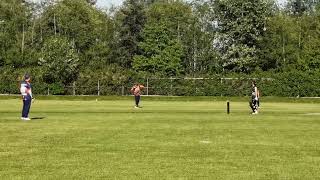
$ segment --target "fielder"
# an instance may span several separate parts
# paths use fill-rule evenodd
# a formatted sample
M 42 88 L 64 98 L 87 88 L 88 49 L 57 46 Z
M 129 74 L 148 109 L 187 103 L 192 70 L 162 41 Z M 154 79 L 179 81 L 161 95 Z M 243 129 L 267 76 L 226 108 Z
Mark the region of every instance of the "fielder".
M 26 74 L 24 76 L 24 81 L 21 82 L 20 91 L 22 96 L 23 104 L 22 115 L 21 120 L 25 120 L 28 121 L 30 120 L 29 115 L 30 108 L 31 106 L 31 102 L 33 101 L 32 90 L 31 90 L 32 88 L 30 83 L 31 79 L 30 75 Z
M 135 104 L 134 108 L 142 108 L 139 106 L 141 91 L 143 90 L 144 86 L 138 83 L 134 83 L 136 84 L 131 88 L 131 92 L 135 97 Z

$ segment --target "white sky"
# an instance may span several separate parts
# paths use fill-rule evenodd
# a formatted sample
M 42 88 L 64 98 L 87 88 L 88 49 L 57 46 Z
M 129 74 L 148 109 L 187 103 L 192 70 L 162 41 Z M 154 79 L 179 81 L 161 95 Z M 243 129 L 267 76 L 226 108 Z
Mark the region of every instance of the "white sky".
M 122 4 L 124 0 L 97 0 L 97 5 L 100 7 L 111 7 L 111 5 L 113 5 L 118 6 Z M 288 0 L 276 0 L 281 4 L 282 4 Z M 37 2 L 42 1 L 46 1 L 44 0 L 29 0 L 35 2 L 39 1 Z M 185 1 L 189 1 L 191 0 L 187 0 Z
M 121 5 L 124 0 L 98 0 L 97 3 L 98 6 L 103 7 L 110 7 L 112 5 L 118 6 Z M 278 0 L 280 4 L 282 4 L 288 0 Z
M 109 6 L 114 5 L 116 6 L 121 5 L 124 0 L 98 0 L 97 3 L 98 6 L 103 7 L 111 7 Z

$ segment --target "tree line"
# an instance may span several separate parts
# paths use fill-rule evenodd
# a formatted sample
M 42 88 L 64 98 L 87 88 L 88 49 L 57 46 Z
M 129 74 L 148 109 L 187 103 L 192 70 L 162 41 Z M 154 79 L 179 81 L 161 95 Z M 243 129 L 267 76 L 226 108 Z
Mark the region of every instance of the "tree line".
M 67 85 L 82 78 L 108 79 L 114 83 L 125 81 L 136 76 L 145 77 L 202 77 L 219 74 L 227 76 L 231 74 L 272 74 L 296 71 L 307 73 L 319 73 L 320 61 L 320 11 L 319 0 L 289 0 L 285 6 L 279 6 L 275 0 L 195 0 L 191 1 L 173 0 L 126 0 L 121 6 L 104 9 L 95 7 L 96 0 L 51 0 L 37 3 L 21 0 L 0 0 L 0 73 L 2 78 L 16 80 L 25 72 L 33 73 L 37 80 L 49 84 L 58 84 Z

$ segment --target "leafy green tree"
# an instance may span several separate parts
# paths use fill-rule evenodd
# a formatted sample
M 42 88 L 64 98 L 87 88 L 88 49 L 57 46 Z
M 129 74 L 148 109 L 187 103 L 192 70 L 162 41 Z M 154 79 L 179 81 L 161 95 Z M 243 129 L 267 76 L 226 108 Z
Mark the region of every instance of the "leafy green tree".
M 171 37 L 168 29 L 165 24 L 160 24 L 148 24 L 145 28 L 143 34 L 144 41 L 139 44 L 139 46 L 143 51 L 142 55 L 136 55 L 134 58 L 133 66 L 135 70 L 148 72 L 154 74 L 169 76 L 175 76 L 179 75 L 182 69 L 181 68 L 182 46 L 180 41 Z
M 39 22 L 38 22 L 36 31 L 38 35 L 36 41 L 40 49 L 43 40 L 53 37 L 63 36 L 68 38 L 74 46 L 76 51 L 80 53 L 80 61 L 82 66 L 94 66 L 94 68 L 100 65 L 108 62 L 108 56 L 110 52 L 110 43 L 113 36 L 113 25 L 110 18 L 106 14 L 87 3 L 85 0 L 63 0 L 51 5 L 46 6 Z
M 320 14 L 319 16 L 317 12 L 317 15 L 308 16 L 304 16 L 302 19 L 303 24 L 302 27 L 303 34 L 302 35 L 303 39 L 302 40 L 302 48 L 301 57 L 299 58 L 297 66 L 302 70 L 307 71 L 305 70 L 312 71 L 320 71 L 320 30 L 319 32 L 320 26 Z
M 221 58 L 217 51 L 213 45 L 215 41 L 216 37 L 215 24 L 215 16 L 214 9 L 210 2 L 206 1 L 194 1 L 192 5 L 194 19 L 190 24 L 190 30 L 187 37 L 182 39 L 189 39 L 189 42 L 187 46 L 189 53 L 186 54 L 186 59 L 184 64 L 187 75 L 188 74 L 195 76 L 198 74 L 208 74 L 212 73 L 214 74 L 219 73 L 223 70 L 219 63 Z
M 54 37 L 46 40 L 42 49 L 41 57 L 38 63 L 44 68 L 44 74 L 43 78 L 46 82 L 50 84 L 59 82 L 64 84 L 68 84 L 75 81 L 77 78 L 79 70 L 79 57 L 72 43 L 69 42 L 67 38 L 61 37 Z
M 89 4 L 94 5 L 96 4 L 97 0 L 86 0 Z
M 258 46 L 260 50 L 258 53 L 259 60 L 259 67 L 266 71 L 273 69 L 282 70 L 294 65 L 299 57 L 300 50 L 299 49 L 299 33 L 296 24 L 295 19 L 291 17 L 287 16 L 283 14 L 278 14 L 268 19 L 266 26 L 267 31 L 264 33 L 263 37 L 259 42 Z
M 314 12 L 316 8 L 316 7 L 320 2 L 319 0 L 288 0 L 285 11 L 287 11 L 289 15 L 302 16 L 304 14 L 309 14 Z
M 1 0 L 0 3 L 0 66 L 7 65 L 17 67 L 21 67 L 26 65 L 27 61 L 25 61 L 25 57 L 26 51 L 25 52 L 26 45 L 25 40 L 27 35 L 26 34 L 30 21 L 31 14 L 30 5 L 21 0 Z
M 142 2 L 137 0 L 125 0 L 124 4 L 118 13 L 116 13 L 116 25 L 117 27 L 115 31 L 117 31 L 116 35 L 114 36 L 113 51 L 112 59 L 115 59 L 112 61 L 126 68 L 130 68 L 132 65 L 133 57 L 140 54 L 138 46 L 139 42 L 142 40 L 141 33 L 143 29 L 146 19 L 144 6 Z
M 194 73 L 199 72 L 200 69 L 205 69 L 206 67 L 205 61 L 202 55 L 203 50 L 210 53 L 201 47 L 203 39 L 208 37 L 202 37 L 201 28 L 198 23 L 197 18 L 194 14 L 191 5 L 186 3 L 182 1 L 159 1 L 161 0 L 154 2 L 149 6 L 147 13 L 148 20 L 147 23 L 149 24 L 153 23 L 154 24 L 165 24 L 166 28 L 168 28 L 167 34 L 173 38 L 173 39 L 177 39 L 182 46 L 183 54 L 181 57 L 182 74 L 190 74 Z
M 217 16 L 216 23 L 217 21 L 217 29 L 218 33 L 216 45 L 221 54 L 222 60 L 222 65 L 226 71 L 227 70 L 242 72 L 250 72 L 256 67 L 258 59 L 255 55 L 257 52 L 257 46 L 259 38 L 261 38 L 264 31 L 266 19 L 271 11 L 269 1 L 261 0 L 218 0 L 214 2 L 215 12 Z
M 134 62 L 134 67 L 141 70 L 142 62 L 147 62 L 143 69 L 143 70 L 147 70 L 147 66 L 151 68 L 148 72 L 156 73 L 157 69 L 159 74 L 170 76 L 184 74 L 188 71 L 194 72 L 196 70 L 191 66 L 198 66 L 194 49 L 196 48 L 194 44 L 195 38 L 194 27 L 190 25 L 195 22 L 195 18 L 193 15 L 191 6 L 181 1 L 161 1 L 151 2 L 147 10 L 147 23 L 143 35 L 143 41 L 139 46 L 143 52 L 139 58 L 135 57 Z M 156 38 L 156 41 L 151 41 L 152 38 Z M 158 40 L 161 44 L 160 45 L 156 44 Z M 147 35 L 147 33 L 151 33 L 151 35 Z M 151 50 L 151 54 L 147 52 Z M 173 54 L 175 50 L 177 54 Z M 139 68 L 137 68 L 137 64 L 139 64 Z
M 261 59 L 260 64 L 263 70 L 275 69 L 289 71 L 295 69 L 304 71 L 309 70 L 316 70 L 318 54 L 318 50 L 319 34 L 317 30 L 319 27 L 319 19 L 316 13 L 308 14 L 303 14 L 300 16 L 292 16 L 285 13 L 280 13 L 269 19 L 266 27 L 268 29 L 260 42 L 259 48 L 262 50 L 259 53 L 259 58 Z

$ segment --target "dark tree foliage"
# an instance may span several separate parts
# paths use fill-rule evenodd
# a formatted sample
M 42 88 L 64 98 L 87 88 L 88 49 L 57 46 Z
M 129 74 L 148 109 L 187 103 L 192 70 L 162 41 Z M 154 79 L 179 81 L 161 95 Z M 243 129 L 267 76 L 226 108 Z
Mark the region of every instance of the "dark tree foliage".
M 142 38 L 141 33 L 144 27 L 145 21 L 146 23 L 146 18 L 144 6 L 141 1 L 133 0 L 127 0 L 121 8 L 117 14 L 120 22 L 118 27 L 116 30 L 114 48 L 113 57 L 115 62 L 123 67 L 128 68 L 132 66 L 133 57 L 140 54 L 140 49 L 139 51 L 138 45 Z
M 54 87 L 56 82 L 61 87 L 77 81 L 95 83 L 101 78 L 107 80 L 106 86 L 111 85 L 121 86 L 126 82 L 131 82 L 135 78 L 143 76 L 170 77 L 191 77 L 250 76 L 255 73 L 264 76 L 277 78 L 278 73 L 284 74 L 285 79 L 295 73 L 299 75 L 299 81 L 311 74 L 309 80 L 315 79 L 320 71 L 320 5 L 319 0 L 289 0 L 285 6 L 281 7 L 277 6 L 276 0 L 126 0 L 120 7 L 106 8 L 97 7 L 96 0 L 47 0 L 40 3 L 33 3 L 29 0 L 0 0 L 0 78 L 15 81 L 27 70 L 33 73 L 40 83 L 46 82 Z M 307 91 L 299 94 L 308 95 Z M 298 83 L 292 78 L 294 85 Z M 311 83 L 309 87 L 315 87 Z M 318 92 L 312 92 L 313 96 Z

